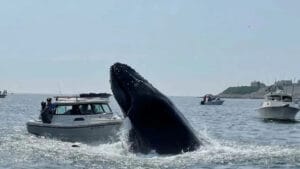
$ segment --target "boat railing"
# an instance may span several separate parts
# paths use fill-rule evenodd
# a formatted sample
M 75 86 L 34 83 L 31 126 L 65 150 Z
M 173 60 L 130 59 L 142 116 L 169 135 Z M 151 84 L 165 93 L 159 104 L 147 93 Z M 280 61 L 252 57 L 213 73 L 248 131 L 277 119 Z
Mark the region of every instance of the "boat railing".
M 111 94 L 105 93 L 97 93 L 99 94 L 93 93 L 86 93 L 88 94 L 82 93 L 84 94 L 74 95 L 66 95 L 54 96 L 55 100 L 58 101 L 77 101 L 92 100 L 105 101 L 109 101 L 109 96 L 110 98 Z

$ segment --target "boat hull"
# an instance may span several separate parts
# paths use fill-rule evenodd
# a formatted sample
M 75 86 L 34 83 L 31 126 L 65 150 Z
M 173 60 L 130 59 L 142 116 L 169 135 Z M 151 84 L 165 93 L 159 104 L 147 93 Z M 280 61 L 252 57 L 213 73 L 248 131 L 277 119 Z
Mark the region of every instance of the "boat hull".
M 224 101 L 225 100 L 220 100 L 216 101 L 212 101 L 206 102 L 201 102 L 202 105 L 222 105 Z
M 263 107 L 259 109 L 258 110 L 258 111 L 261 117 L 265 119 L 283 120 L 295 120 L 295 117 L 297 113 L 299 110 L 298 108 L 290 107 Z
M 86 125 L 64 126 L 57 125 L 51 124 L 47 124 L 40 122 L 28 122 L 27 124 L 27 128 L 28 132 L 38 136 L 42 136 L 56 138 L 64 141 L 77 142 L 108 142 L 117 141 L 118 139 L 118 134 L 121 124 L 122 126 L 122 121 L 113 121 L 115 122 L 106 123 L 108 122 L 103 123 L 99 123 Z

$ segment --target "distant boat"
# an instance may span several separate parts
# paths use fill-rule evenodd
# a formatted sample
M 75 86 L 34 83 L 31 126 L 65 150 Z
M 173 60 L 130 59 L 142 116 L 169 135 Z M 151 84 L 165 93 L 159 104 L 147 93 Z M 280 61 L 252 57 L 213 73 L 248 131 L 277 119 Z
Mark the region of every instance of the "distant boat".
M 295 120 L 296 115 L 299 110 L 299 105 L 294 102 L 293 101 L 292 95 L 290 95 L 286 93 L 281 90 L 279 90 L 274 93 L 270 93 L 266 95 L 265 94 L 265 99 L 262 105 L 258 110 L 259 113 L 261 117 L 265 119 L 284 120 Z
M 211 95 L 212 94 L 208 94 L 204 96 L 202 101 L 199 103 L 202 105 L 222 105 L 224 101 L 225 100 L 223 100 L 219 97 Z
M 2 91 L 4 92 L 0 91 L 0 98 L 5 98 L 7 95 L 7 90 Z

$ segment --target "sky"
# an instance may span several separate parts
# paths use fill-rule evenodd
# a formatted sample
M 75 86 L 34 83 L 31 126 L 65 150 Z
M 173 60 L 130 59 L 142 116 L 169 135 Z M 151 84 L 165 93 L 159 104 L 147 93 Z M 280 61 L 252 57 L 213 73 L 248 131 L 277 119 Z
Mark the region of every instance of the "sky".
M 0 4 L 0 90 L 5 89 L 17 93 L 69 93 L 92 92 L 111 92 L 109 80 L 109 67 L 116 62 L 126 63 L 132 67 L 166 95 L 177 96 L 200 96 L 208 93 L 217 94 L 231 86 L 249 85 L 252 80 L 259 80 L 271 85 L 275 80 L 286 79 L 300 79 L 300 1 L 296 0 L 253 0 L 249 1 L 231 0 L 222 1 L 214 0 L 112 0 L 108 1 L 90 0 L 2 0 Z

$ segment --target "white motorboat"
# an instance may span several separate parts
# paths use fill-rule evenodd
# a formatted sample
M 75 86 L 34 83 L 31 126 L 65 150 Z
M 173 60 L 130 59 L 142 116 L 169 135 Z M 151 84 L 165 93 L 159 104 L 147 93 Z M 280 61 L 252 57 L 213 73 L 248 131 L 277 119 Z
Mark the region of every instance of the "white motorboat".
M 294 102 L 292 96 L 282 91 L 278 91 L 276 92 L 267 94 L 261 108 L 257 109 L 260 115 L 263 119 L 285 120 L 295 120 L 296 115 L 299 110 L 299 105 Z
M 7 95 L 7 90 L 4 90 L 2 93 L 0 90 L 0 98 L 5 98 Z
M 57 138 L 66 141 L 77 142 L 75 141 L 84 142 L 107 142 L 114 141 L 118 139 L 118 132 L 123 120 L 117 115 L 113 113 L 109 105 L 109 94 L 82 94 L 78 96 L 59 96 L 55 97 L 56 102 L 52 103 L 53 107 L 52 111 L 48 112 L 47 107 L 41 110 L 41 115 L 39 119 L 27 122 L 27 128 L 28 132 L 39 136 L 43 136 Z
M 204 96 L 202 101 L 199 103 L 202 105 L 222 105 L 224 102 L 225 101 L 219 98 L 221 97 L 214 96 L 210 94 L 208 94 Z

